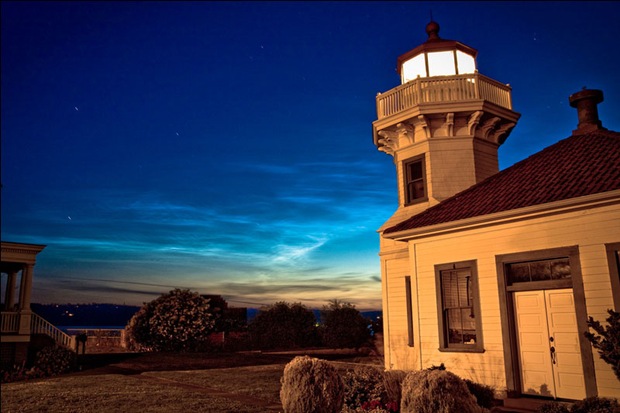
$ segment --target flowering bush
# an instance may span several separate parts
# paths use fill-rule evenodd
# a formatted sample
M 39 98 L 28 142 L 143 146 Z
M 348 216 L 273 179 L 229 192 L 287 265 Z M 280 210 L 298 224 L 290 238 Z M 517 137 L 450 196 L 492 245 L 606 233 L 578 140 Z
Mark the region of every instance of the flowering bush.
M 383 381 L 382 372 L 370 366 L 359 366 L 354 369 L 347 371 L 342 378 L 344 385 L 344 403 L 348 408 L 353 409 L 361 408 L 365 411 L 380 407 L 387 402 L 387 396 Z
M 213 331 L 214 323 L 214 317 L 210 310 L 209 300 L 200 296 L 197 292 L 191 292 L 187 290 L 175 289 L 144 305 L 130 320 L 126 330 L 126 345 L 130 350 L 143 351 L 196 351 L 207 345 L 209 334 Z

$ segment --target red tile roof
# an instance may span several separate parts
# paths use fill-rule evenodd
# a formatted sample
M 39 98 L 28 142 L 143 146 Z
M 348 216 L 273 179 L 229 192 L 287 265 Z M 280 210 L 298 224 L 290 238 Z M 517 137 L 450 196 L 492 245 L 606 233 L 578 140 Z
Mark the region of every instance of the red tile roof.
M 596 130 L 590 133 L 572 136 L 558 142 L 469 188 L 410 218 L 385 230 L 384 234 L 392 233 L 526 207 L 620 189 L 620 133 L 606 130 Z

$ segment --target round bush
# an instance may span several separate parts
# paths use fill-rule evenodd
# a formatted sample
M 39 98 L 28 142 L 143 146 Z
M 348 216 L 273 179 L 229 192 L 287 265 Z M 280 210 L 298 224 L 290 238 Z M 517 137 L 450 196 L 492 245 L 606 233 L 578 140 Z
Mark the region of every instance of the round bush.
M 147 351 L 194 351 L 202 349 L 214 327 L 214 318 L 209 305 L 209 299 L 202 297 L 198 293 L 187 290 L 175 289 L 144 305 L 131 319 L 126 329 L 127 346 L 130 350 Z
M 280 396 L 284 413 L 339 413 L 342 409 L 344 398 L 344 393 L 342 380 L 335 368 L 325 361 L 305 356 L 297 356 L 285 366 L 281 384 Z
M 446 370 L 434 369 L 436 370 L 421 370 L 408 373 L 403 381 L 402 386 L 401 413 L 450 413 L 458 411 L 460 413 L 477 413 L 484 412 L 483 408 L 478 405 L 475 398 L 469 391 L 464 381 L 454 374 Z

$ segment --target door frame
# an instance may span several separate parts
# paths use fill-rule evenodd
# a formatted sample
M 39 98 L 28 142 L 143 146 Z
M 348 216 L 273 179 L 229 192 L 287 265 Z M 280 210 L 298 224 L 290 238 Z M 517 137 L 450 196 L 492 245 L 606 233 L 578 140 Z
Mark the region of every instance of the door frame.
M 504 344 L 504 360 L 506 379 L 507 396 L 512 398 L 523 397 L 520 372 L 519 352 L 516 331 L 514 308 L 513 292 L 517 291 L 558 289 L 563 288 L 572 288 L 573 293 L 579 340 L 586 393 L 586 397 L 597 396 L 597 388 L 593 357 L 591 345 L 583 333 L 589 330 L 587 323 L 586 303 L 582 277 L 578 246 L 565 247 L 500 255 L 496 256 L 500 305 L 500 315 L 502 330 L 502 340 Z M 571 268 L 571 278 L 566 280 L 530 282 L 530 285 L 508 286 L 506 275 L 506 266 L 511 263 L 556 258 L 568 256 Z

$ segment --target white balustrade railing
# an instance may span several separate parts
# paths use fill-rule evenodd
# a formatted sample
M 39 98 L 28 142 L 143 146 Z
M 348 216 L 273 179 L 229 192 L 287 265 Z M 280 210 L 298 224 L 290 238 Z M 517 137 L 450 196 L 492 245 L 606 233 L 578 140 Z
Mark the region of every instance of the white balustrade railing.
M 0 324 L 1 324 L 0 328 L 2 333 L 15 333 L 19 331 L 19 324 L 20 316 L 19 318 L 20 312 L 1 312 L 1 320 Z
M 463 75 L 420 78 L 408 82 L 383 93 L 378 94 L 376 98 L 378 120 L 393 115 L 417 105 L 425 103 L 434 103 L 453 102 L 482 99 L 506 108 L 512 109 L 510 86 L 501 83 L 480 74 L 476 73 Z
M 44 334 L 49 336 L 53 338 L 57 344 L 68 349 L 73 350 L 75 349 L 75 337 L 68 335 L 41 317 L 34 313 L 32 313 L 31 324 L 31 334 Z

